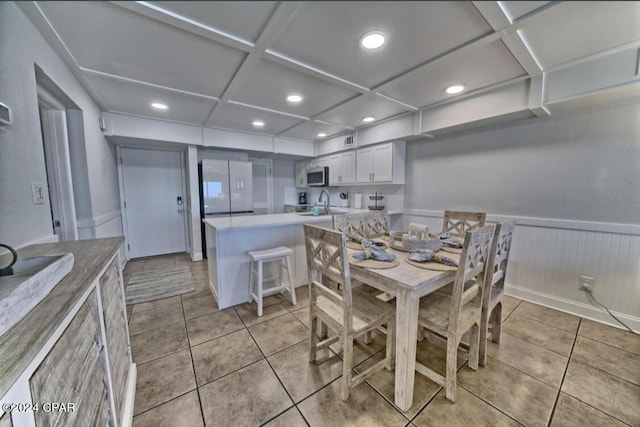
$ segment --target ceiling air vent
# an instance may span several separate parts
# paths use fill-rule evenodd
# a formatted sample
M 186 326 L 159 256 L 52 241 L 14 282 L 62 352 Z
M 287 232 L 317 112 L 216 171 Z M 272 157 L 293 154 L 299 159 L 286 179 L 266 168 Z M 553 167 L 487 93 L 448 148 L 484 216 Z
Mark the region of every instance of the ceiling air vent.
M 352 136 L 347 136 L 349 137 L 345 137 L 344 142 L 344 146 L 353 146 L 354 142 L 354 137 Z

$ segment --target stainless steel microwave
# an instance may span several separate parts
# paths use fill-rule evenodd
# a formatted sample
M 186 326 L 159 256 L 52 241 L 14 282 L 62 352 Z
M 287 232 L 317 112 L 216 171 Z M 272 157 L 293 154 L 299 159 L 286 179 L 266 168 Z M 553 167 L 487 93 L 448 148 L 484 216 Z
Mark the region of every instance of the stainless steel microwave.
M 329 185 L 329 166 L 324 166 L 326 167 L 312 168 L 307 170 L 307 185 L 310 187 L 324 187 Z

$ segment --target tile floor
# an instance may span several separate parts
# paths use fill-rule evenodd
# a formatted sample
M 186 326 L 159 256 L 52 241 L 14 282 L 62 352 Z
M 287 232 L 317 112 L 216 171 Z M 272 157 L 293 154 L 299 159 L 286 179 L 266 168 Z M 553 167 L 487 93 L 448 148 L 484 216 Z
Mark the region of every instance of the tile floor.
M 317 366 L 307 362 L 308 317 L 308 295 L 305 288 L 297 289 L 298 304 L 292 307 L 286 294 L 267 298 L 263 317 L 257 318 L 255 305 L 247 304 L 219 311 L 207 285 L 206 262 L 192 263 L 185 254 L 129 261 L 125 270 L 125 283 L 133 272 L 179 265 L 189 265 L 196 284 L 196 292 L 128 307 L 132 350 L 138 373 L 134 418 L 134 426 L 347 426 L 461 426 L 476 425 L 579 426 L 640 425 L 640 338 L 627 332 L 509 297 L 505 301 L 502 345 L 490 344 L 488 364 L 475 372 L 469 369 L 462 352 L 459 359 L 458 400 L 454 405 L 446 400 L 441 387 L 417 373 L 413 407 L 404 414 L 393 406 L 393 372 L 382 371 L 354 389 L 351 399 L 345 403 L 339 399 L 341 369 L 340 348 L 332 348 L 327 361 Z M 355 346 L 355 368 L 358 372 L 383 357 L 384 337 L 376 335 L 370 344 Z M 425 339 L 419 345 L 417 358 L 437 369 L 444 370 L 444 349 Z

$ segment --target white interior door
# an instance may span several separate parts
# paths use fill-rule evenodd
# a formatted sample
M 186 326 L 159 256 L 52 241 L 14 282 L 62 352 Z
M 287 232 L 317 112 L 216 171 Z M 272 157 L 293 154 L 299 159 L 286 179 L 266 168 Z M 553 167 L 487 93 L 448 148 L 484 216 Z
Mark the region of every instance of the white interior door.
M 254 215 L 269 214 L 273 213 L 272 198 L 272 163 L 271 159 L 264 159 L 256 160 L 252 160 L 253 192 L 253 205 Z
M 122 148 L 122 172 L 128 248 L 131 258 L 135 258 L 186 251 L 186 241 L 183 184 L 182 156 L 181 152 Z

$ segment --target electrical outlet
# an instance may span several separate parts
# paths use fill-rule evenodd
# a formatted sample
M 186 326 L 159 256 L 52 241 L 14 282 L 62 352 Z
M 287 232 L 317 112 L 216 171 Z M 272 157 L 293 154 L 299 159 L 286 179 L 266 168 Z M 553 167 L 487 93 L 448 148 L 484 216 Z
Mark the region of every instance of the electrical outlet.
M 595 283 L 595 279 L 592 277 L 584 276 L 580 276 L 579 279 L 579 287 L 578 289 L 582 291 L 593 291 L 593 288 Z

